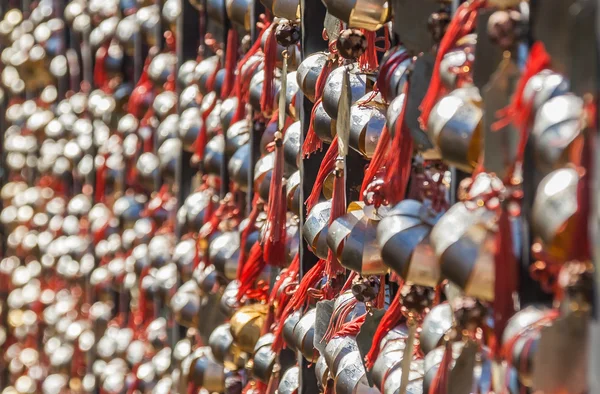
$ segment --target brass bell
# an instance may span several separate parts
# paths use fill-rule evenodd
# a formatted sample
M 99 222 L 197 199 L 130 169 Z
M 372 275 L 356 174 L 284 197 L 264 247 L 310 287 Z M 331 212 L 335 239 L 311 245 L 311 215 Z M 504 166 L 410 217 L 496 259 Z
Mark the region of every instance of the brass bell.
M 415 200 L 406 199 L 402 201 L 390 210 L 387 216 L 380 221 L 377 231 L 377 240 L 381 249 L 381 256 L 384 263 L 406 280 L 415 284 L 432 287 L 436 286 L 439 282 L 441 277 L 439 265 L 429 241 L 429 233 L 439 218 L 439 214 L 431 210 L 430 205 L 421 203 Z
M 480 107 L 481 99 L 477 87 L 459 88 L 448 95 L 439 100 L 433 109 L 428 121 L 428 133 L 430 141 L 438 148 L 444 161 L 466 172 L 471 172 L 475 166 L 481 150 L 481 124 L 483 113 Z
M 360 201 L 349 204 L 348 213 L 338 218 L 330 224 L 327 236 L 327 243 L 331 251 L 345 267 L 356 271 L 364 275 L 379 275 L 387 273 L 388 267 L 384 265 L 381 256 L 381 251 L 379 245 L 376 241 L 377 224 L 385 214 L 386 207 L 381 207 L 377 210 L 372 206 L 367 206 Z
M 205 389 L 210 392 L 222 392 L 224 388 L 225 371 L 223 366 L 219 364 L 214 360 L 210 347 L 203 347 L 198 349 L 192 356 L 192 360 L 188 380 L 194 383 L 196 387 Z
M 329 13 L 335 17 L 348 24 L 348 27 L 355 28 L 362 28 L 371 31 L 375 31 L 381 28 L 388 19 L 390 15 L 390 8 L 387 1 L 379 0 L 375 3 L 371 2 L 366 2 L 359 0 L 354 1 L 338 2 L 328 0 L 324 2 Z
M 230 320 L 231 328 L 231 333 L 235 342 L 241 350 L 251 354 L 260 336 L 260 334 L 267 312 L 267 305 L 261 304 L 253 304 L 240 307 L 233 315 Z
M 260 2 L 268 9 L 272 12 L 274 16 L 287 19 L 291 21 L 297 21 L 300 17 L 300 3 L 296 0 L 264 0 Z

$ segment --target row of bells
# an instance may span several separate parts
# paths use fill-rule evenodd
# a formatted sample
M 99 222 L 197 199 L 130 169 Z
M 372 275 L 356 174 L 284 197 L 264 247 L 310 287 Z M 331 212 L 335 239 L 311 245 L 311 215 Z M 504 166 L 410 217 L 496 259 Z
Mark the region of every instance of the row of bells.
M 269 32 L 264 32 L 260 50 L 246 61 L 237 78 L 248 81 L 246 102 L 221 95 L 227 72 L 216 55 L 178 65 L 175 53 L 167 49 L 153 55 L 144 70 L 144 83 L 122 83 L 124 66 L 135 51 L 134 38 L 140 36 L 147 47 L 157 43 L 156 28 L 166 24 L 173 34 L 182 3 L 170 0 L 161 3 L 101 1 L 71 1 L 60 17 L 50 3 L 41 1 L 28 17 L 12 9 L 0 23 L 6 113 L 5 152 L 9 179 L 0 192 L 6 256 L 0 263 L 0 273 L 6 298 L 1 314 L 7 323 L 0 334 L 8 380 L 4 393 L 130 393 L 241 392 L 243 387 L 258 391 L 262 385 L 276 385 L 279 394 L 298 392 L 301 371 L 294 361 L 285 364 L 273 349 L 274 333 L 263 330 L 271 308 L 279 312 L 286 304 L 238 298 L 240 255 L 248 255 L 268 223 L 265 211 L 251 221 L 235 206 L 251 186 L 267 204 L 276 158 L 271 148 L 277 133 L 277 122 L 233 121 L 240 105 L 248 104 L 259 113 L 266 74 L 264 49 Z M 408 393 L 428 393 L 444 354 L 446 336 L 456 327 L 457 311 L 447 302 L 431 307 L 431 289 L 447 279 L 453 284 L 444 288 L 448 300 L 457 296 L 485 316 L 494 297 L 493 238 L 497 231 L 490 207 L 468 198 L 444 210 L 422 196 L 432 181 L 447 183 L 446 164 L 471 173 L 476 166 L 483 134 L 482 98 L 468 75 L 456 74 L 473 64 L 477 36 L 467 35 L 442 59 L 439 75 L 448 93 L 438 99 L 425 128 L 411 127 L 416 151 L 435 165 L 423 167 L 412 197 L 392 206 L 376 207 L 364 201 L 351 202 L 345 214 L 331 221 L 333 172 L 316 203 L 299 229 L 302 147 L 297 92 L 316 104 L 313 123 L 318 138 L 328 144 L 335 138 L 345 75 L 350 86 L 350 147 L 367 160 L 372 159 L 385 126 L 392 134 L 407 97 L 405 87 L 413 62 L 403 47 L 390 48 L 380 63 L 388 76 L 373 94 L 374 78 L 353 61 L 338 65 L 328 76 L 322 96 L 317 100 L 317 79 L 330 59 L 330 53 L 316 53 L 301 59 L 298 45 L 277 47 L 272 108 L 285 112 L 284 171 L 287 205 L 285 266 L 292 264 L 303 238 L 317 257 L 325 259 L 332 253 L 344 267 L 366 277 L 394 273 L 412 284 L 414 291 L 424 297 L 427 312 L 418 329 L 418 352 L 404 360 L 412 329 L 403 322 L 386 333 L 369 377 L 363 363 L 364 354 L 355 335 L 335 336 L 324 345 L 315 337 L 319 322 L 315 300 L 280 323 L 287 348 L 298 352 L 313 365 L 320 389 L 344 393 L 370 392 L 397 393 L 408 374 Z M 546 69 L 530 79 L 523 95 L 534 102 L 532 136 L 536 167 L 544 177 L 538 186 L 531 218 L 533 232 L 553 259 L 564 259 L 577 207 L 576 192 L 580 174 L 567 166 L 570 149 L 581 133 L 582 100 L 570 93 L 567 79 Z M 512 358 L 513 380 L 529 387 L 535 347 L 544 321 L 553 312 L 542 307 L 524 309 L 514 316 L 504 334 L 504 343 L 514 341 Z M 75 93 L 59 102 L 57 81 L 77 73 L 78 64 L 64 50 L 63 34 L 66 24 L 79 38 L 87 40 L 105 77 L 94 81 L 100 89 Z M 373 31 L 382 27 L 391 18 L 387 2 L 354 3 L 325 1 L 329 13 L 350 26 Z M 173 191 L 161 186 L 174 184 L 181 152 L 196 153 L 199 134 L 205 133 L 207 141 L 198 165 L 202 173 L 198 186 L 178 207 Z M 350 289 L 335 296 L 331 321 L 349 322 L 367 312 L 371 306 Z M 299 2 L 278 0 L 264 5 L 278 18 L 269 29 L 299 19 Z M 250 30 L 250 1 L 226 1 L 227 17 L 241 30 Z M 491 193 L 504 187 L 498 178 L 483 172 L 464 187 L 474 196 Z M 480 348 L 472 377 L 482 388 L 490 384 L 490 361 L 485 348 Z M 211 1 L 195 5 L 214 22 L 224 24 L 222 3 Z M 236 194 L 218 201 L 222 168 L 224 162 Z M 251 126 L 262 132 L 256 163 L 250 146 Z M 465 339 L 452 343 L 452 358 L 457 359 L 472 343 Z M 277 295 L 284 297 L 297 283 L 297 277 L 289 277 Z M 277 273 L 267 266 L 256 281 L 268 284 Z M 178 341 L 173 341 L 174 321 L 185 330 Z M 21 93 L 35 91 L 39 99 L 19 100 Z M 281 86 L 284 56 L 287 64 L 286 87 Z M 224 212 L 216 224 L 210 222 L 220 207 Z M 345 305 L 354 305 L 351 313 L 342 314 Z M 244 245 L 240 235 L 251 226 Z M 518 219 L 513 219 L 514 234 L 518 236 Z M 173 81 L 182 89 L 178 95 L 173 88 Z

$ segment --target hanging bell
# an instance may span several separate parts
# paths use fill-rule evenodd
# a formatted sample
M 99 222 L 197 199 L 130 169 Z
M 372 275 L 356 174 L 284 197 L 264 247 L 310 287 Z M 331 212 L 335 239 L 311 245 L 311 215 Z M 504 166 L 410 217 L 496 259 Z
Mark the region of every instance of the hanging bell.
M 181 140 L 184 150 L 188 152 L 193 152 L 195 143 L 203 124 L 200 111 L 197 107 L 192 107 L 184 110 L 181 114 L 178 125 L 179 137 Z
M 245 362 L 245 358 L 238 347 L 234 344 L 230 329 L 230 323 L 225 323 L 215 328 L 212 332 L 209 338 L 209 343 L 214 359 L 218 362 L 225 365 L 229 369 L 237 369 L 243 367 Z
M 235 342 L 241 350 L 251 354 L 260 336 L 260 334 L 266 315 L 267 309 L 267 305 L 259 304 L 253 304 L 240 307 L 233 315 L 230 320 L 231 328 L 231 333 Z
M 382 275 L 388 272 L 388 267 L 382 262 L 380 246 L 376 241 L 377 225 L 385 213 L 386 207 L 381 207 L 377 210 L 372 206 L 367 206 L 361 202 L 352 202 L 348 208 L 348 213 L 338 218 L 330 225 L 327 235 L 327 243 L 331 251 L 344 267 L 358 272 L 363 275 Z
M 379 0 L 375 2 L 365 2 L 361 0 L 351 1 L 334 1 L 328 0 L 324 2 L 329 14 L 339 19 L 352 28 L 360 28 L 372 31 L 379 30 L 391 15 L 390 8 L 387 1 Z
M 280 380 L 279 385 L 277 391 L 280 394 L 293 394 L 297 393 L 300 387 L 299 381 L 299 377 L 300 371 L 298 366 L 293 366 L 286 370 Z
M 152 60 L 148 68 L 148 76 L 150 80 L 154 83 L 156 87 L 161 88 L 168 81 L 171 76 L 174 76 L 175 68 L 177 63 L 177 59 L 174 53 L 167 53 L 169 52 L 157 54 Z
M 300 151 L 300 141 L 302 130 L 301 124 L 299 121 L 293 123 L 286 129 L 283 141 L 284 153 L 284 158 L 287 164 L 297 169 L 299 168 L 301 158 Z
M 316 83 L 318 78 L 328 59 L 328 56 L 323 52 L 316 52 L 306 57 L 299 65 L 296 74 L 297 85 L 307 99 L 308 98 L 311 102 L 315 103 Z
M 455 166 L 465 172 L 471 172 L 477 163 L 481 149 L 481 124 L 483 113 L 480 107 L 481 103 L 481 98 L 476 87 L 457 89 L 440 100 L 433 109 L 428 121 L 428 133 L 430 141 L 435 145 L 440 152 L 442 159 L 449 164 Z
M 222 392 L 224 389 L 224 382 L 225 372 L 224 367 L 216 362 L 213 357 L 209 346 L 205 347 L 201 347 L 199 352 L 195 352 L 192 358 L 188 380 L 194 383 L 196 387 L 202 388 L 210 392 Z
M 210 86 L 208 86 L 209 79 L 217 72 L 217 68 L 219 64 L 219 57 L 215 55 L 215 56 L 208 57 L 199 62 L 194 70 L 193 79 L 197 84 L 202 95 L 208 95 Z
M 286 192 L 287 206 L 288 210 L 294 214 L 299 216 L 300 214 L 302 204 L 300 200 L 300 195 L 301 187 L 300 189 L 301 180 L 300 171 L 296 171 L 295 173 L 290 176 L 287 180 L 286 187 Z
M 565 259 L 567 254 L 570 249 L 569 244 L 572 240 L 575 222 L 573 218 L 578 209 L 577 190 L 577 185 L 580 179 L 577 170 L 570 168 L 564 168 L 553 171 L 543 178 L 538 186 L 534 200 L 531 221 L 533 231 L 543 242 L 547 253 L 561 261 Z
M 287 19 L 293 22 L 297 21 L 300 17 L 300 3 L 296 0 L 262 0 L 261 2 L 265 7 L 265 8 L 269 9 L 274 16 Z
M 466 76 L 470 78 L 469 72 L 475 59 L 475 47 L 477 43 L 477 36 L 474 34 L 468 34 L 457 41 L 456 45 L 447 52 L 443 57 L 440 63 L 439 71 L 441 79 L 447 89 L 452 90 L 463 86 L 465 81 L 463 76 L 464 70 L 468 70 Z
M 229 177 L 242 192 L 247 192 L 250 169 L 250 144 L 246 144 L 239 147 L 229 160 L 228 167 Z
M 207 142 L 205 149 L 203 162 L 205 173 L 220 176 L 221 166 L 223 160 L 223 156 L 225 148 L 225 139 L 223 135 L 216 135 Z
M 217 271 L 228 280 L 235 280 L 236 278 L 239 254 L 240 242 L 240 233 L 237 231 L 227 231 L 216 236 L 210 244 L 208 256 L 210 263 L 214 265 Z
M 373 93 L 368 93 L 351 106 L 350 112 L 350 136 L 349 145 L 356 151 L 368 159 L 372 158 L 380 136 L 386 124 L 385 107 L 381 94 L 378 94 L 373 97 Z
M 323 107 L 327 114 L 333 119 L 337 119 L 339 108 L 339 104 L 341 99 L 343 79 L 345 70 L 348 70 L 349 81 L 350 83 L 351 100 L 350 104 L 352 105 L 367 93 L 368 89 L 366 76 L 359 72 L 359 68 L 354 64 L 336 68 L 330 73 L 326 81 L 326 88 L 323 93 Z
M 329 250 L 327 242 L 329 227 L 329 223 L 331 208 L 331 201 L 326 201 L 316 204 L 314 207 L 308 214 L 302 230 L 303 236 L 309 246 L 315 255 L 322 259 L 327 259 Z
M 429 235 L 433 226 L 439 218 L 440 214 L 432 210 L 429 204 L 424 204 L 414 200 L 407 199 L 402 201 L 390 210 L 387 215 L 380 222 L 377 229 L 377 240 L 381 249 L 381 257 L 384 263 L 407 281 L 418 285 L 434 287 L 438 284 L 441 278 L 440 269 L 429 240 Z
M 240 147 L 248 143 L 250 136 L 250 128 L 249 124 L 247 120 L 242 120 L 233 124 L 227 129 L 226 136 L 226 151 L 227 157 L 231 157 Z
M 454 317 L 454 313 L 450 304 L 448 303 L 442 303 L 431 308 L 429 312 L 424 318 L 419 339 L 420 347 L 424 354 L 426 354 L 443 344 L 444 337 L 453 327 Z
M 268 384 L 273 371 L 274 366 L 277 360 L 277 356 L 271 348 L 271 346 L 274 340 L 274 334 L 270 333 L 267 333 L 260 338 L 256 344 L 253 354 L 252 375 L 257 379 Z
M 225 0 L 227 15 L 230 21 L 242 28 L 246 31 L 249 32 L 251 28 L 251 24 L 250 19 L 252 3 L 247 0 Z
M 254 170 L 254 190 L 258 191 L 259 195 L 264 201 L 268 201 L 269 192 L 271 175 L 274 167 L 274 159 L 275 157 L 274 152 L 272 152 L 262 157 L 256 162 Z

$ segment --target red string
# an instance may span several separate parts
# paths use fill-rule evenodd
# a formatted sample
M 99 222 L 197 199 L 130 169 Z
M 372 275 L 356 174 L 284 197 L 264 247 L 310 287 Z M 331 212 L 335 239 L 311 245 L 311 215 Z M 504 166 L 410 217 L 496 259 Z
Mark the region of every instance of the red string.
M 394 73 L 401 63 L 410 58 L 410 55 L 408 51 L 400 49 L 389 58 L 385 63 L 380 66 L 379 72 L 377 78 L 377 86 L 387 86 L 390 79 Z M 387 94 L 388 93 L 387 89 L 381 89 L 380 93 L 386 102 L 392 101 L 393 97 L 388 97 Z
M 96 59 L 94 69 L 94 75 L 93 77 L 95 86 L 107 92 L 108 82 L 109 80 L 105 65 L 106 61 L 106 58 L 108 54 L 108 49 L 110 44 L 109 40 L 100 47 L 98 49 L 96 53 Z
M 453 359 L 452 352 L 452 344 L 449 340 L 445 345 L 444 353 L 435 376 L 429 390 L 428 394 L 446 394 L 448 387 L 448 382 L 450 365 Z
M 324 183 L 327 177 L 335 168 L 335 163 L 338 153 L 338 137 L 336 135 L 326 153 L 324 157 L 318 172 L 310 194 L 306 200 L 306 211 L 310 212 L 319 201 Z
M 262 204 L 259 204 L 260 197 L 256 192 L 252 201 L 252 209 L 248 218 L 248 222 L 245 228 L 241 233 L 240 238 L 240 252 L 238 262 L 236 278 L 239 280 L 241 280 L 242 269 L 246 261 L 246 255 L 247 243 L 249 235 L 255 230 L 256 221 L 260 212 L 262 209 Z
M 239 41 L 237 30 L 234 28 L 230 28 L 228 33 L 227 42 L 226 56 L 225 63 L 225 74 L 222 88 L 221 89 L 221 98 L 224 99 L 230 96 L 234 85 L 235 74 L 237 57 L 238 53 L 238 39 Z
M 426 129 L 430 113 L 437 101 L 443 87 L 440 72 L 440 66 L 444 57 L 452 47 L 454 47 L 459 38 L 469 33 L 473 28 L 478 9 L 485 6 L 486 0 L 474 0 L 463 3 L 458 9 L 447 28 L 446 32 L 439 45 L 433 72 L 428 90 L 420 105 L 421 115 L 419 119 L 422 128 Z
M 377 57 L 376 36 L 376 32 L 365 30 L 367 29 L 361 29 L 362 33 L 365 35 L 367 43 L 367 48 L 365 52 L 359 57 L 358 61 L 360 69 L 364 72 L 370 72 L 376 70 L 379 66 Z
M 249 253 L 248 260 L 244 263 L 240 279 L 240 284 L 238 290 L 237 299 L 238 303 L 254 285 L 255 281 L 260 275 L 266 265 L 263 255 L 263 249 L 259 242 L 256 242 L 253 246 Z
M 142 73 L 138 82 L 131 94 L 127 105 L 129 113 L 134 115 L 138 119 L 143 116 L 143 110 L 142 105 L 147 97 L 153 93 L 153 87 L 152 83 L 149 79 L 148 74 L 148 68 L 153 57 L 148 56 L 145 61 Z
M 385 160 L 390 142 L 390 134 L 386 125 L 383 129 L 378 141 L 375 151 L 372 158 L 367 167 L 361 186 L 360 195 L 360 199 L 362 200 L 367 187 L 373 180 L 375 176 L 382 168 L 384 166 Z
M 103 163 L 99 167 L 96 174 L 96 182 L 95 197 L 95 201 L 100 202 L 104 202 L 105 198 L 106 178 L 107 162 L 109 155 L 105 153 Z
M 269 30 L 265 45 L 264 52 L 265 56 L 264 63 L 264 78 L 260 103 L 262 113 L 269 117 L 273 111 L 274 97 L 274 85 L 275 69 L 277 58 L 277 42 L 275 36 L 275 25 Z
M 395 134 L 388 152 L 386 160 L 386 175 L 385 179 L 386 191 L 386 198 L 392 205 L 404 199 L 409 181 L 412 161 L 413 149 L 413 140 L 410 131 L 404 122 L 406 112 L 407 98 L 405 97 L 402 110 L 396 121 L 395 128 Z M 405 86 L 405 95 L 408 90 L 408 81 Z

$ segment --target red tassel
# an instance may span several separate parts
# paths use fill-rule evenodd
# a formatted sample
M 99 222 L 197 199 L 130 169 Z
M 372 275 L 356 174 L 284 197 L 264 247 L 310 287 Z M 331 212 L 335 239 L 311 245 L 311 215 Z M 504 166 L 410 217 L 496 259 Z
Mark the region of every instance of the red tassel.
M 376 32 L 365 30 L 367 29 L 361 29 L 362 33 L 365 35 L 367 43 L 367 48 L 365 52 L 359 57 L 358 61 L 360 69 L 364 72 L 370 72 L 378 69 L 379 66 L 377 56 L 376 36 Z
M 335 163 L 338 153 L 338 137 L 335 136 L 322 161 L 310 195 L 306 200 L 306 211 L 310 212 L 319 201 L 324 183 L 327 177 L 335 168 Z
M 288 293 L 284 291 L 279 294 L 281 290 L 281 287 L 288 278 L 292 278 L 292 280 L 298 275 L 300 262 L 299 255 L 297 253 L 292 262 L 285 272 L 285 273 L 280 275 L 278 279 L 275 283 L 271 291 L 269 299 L 269 304 L 273 306 L 276 302 L 279 304 L 279 308 L 274 317 L 277 322 L 283 311 L 283 306 L 287 304 Z
M 498 222 L 498 229 L 495 241 L 496 248 L 494 257 L 495 263 L 495 276 L 494 289 L 495 295 L 493 304 L 494 316 L 494 331 L 497 341 L 501 341 L 504 330 L 509 319 L 515 312 L 513 299 L 513 295 L 517 288 L 517 262 L 513 252 L 513 246 L 511 226 L 509 218 L 509 214 L 506 209 L 502 209 Z
M 386 311 L 373 337 L 371 349 L 365 358 L 366 362 L 365 364 L 368 369 L 371 369 L 377 359 L 380 352 L 380 344 L 384 336 L 400 322 L 403 316 L 402 314 L 401 291 L 402 286 L 401 284 L 395 297 Z
M 438 369 L 429 390 L 428 394 L 446 394 L 448 387 L 448 381 L 450 369 L 450 365 L 453 359 L 452 354 L 452 343 L 448 341 L 445 345 L 444 353 Z
M 437 102 L 440 94 L 443 88 L 440 73 L 440 64 L 447 52 L 455 45 L 459 38 L 471 32 L 474 25 L 477 14 L 477 10 L 485 5 L 486 0 L 474 0 L 463 3 L 458 9 L 447 29 L 439 45 L 433 72 L 428 90 L 420 105 L 421 115 L 419 119 L 422 128 L 426 129 L 430 113 Z
M 262 203 L 259 203 L 260 198 L 258 194 L 259 193 L 255 193 L 252 203 L 252 209 L 248 218 L 248 222 L 245 228 L 241 233 L 240 238 L 240 252 L 238 262 L 236 278 L 241 281 L 242 269 L 246 261 L 246 255 L 247 243 L 249 235 L 255 230 L 255 225 L 259 214 L 262 209 Z
M 263 382 L 256 380 L 250 380 L 242 390 L 242 394 L 266 394 L 267 386 Z
M 413 149 L 413 141 L 409 129 L 405 126 L 404 121 L 406 110 L 407 99 L 405 98 L 402 110 L 396 122 L 395 129 L 395 134 L 388 152 L 386 160 L 386 175 L 385 179 L 386 191 L 386 197 L 390 204 L 395 204 L 404 199 L 408 185 L 412 161 Z M 405 92 L 408 92 L 408 82 L 405 87 Z
M 221 98 L 224 99 L 230 96 L 232 90 L 234 85 L 235 73 L 238 51 L 238 39 L 239 41 L 237 30 L 234 28 L 230 28 L 228 33 L 226 54 L 225 61 L 225 74 L 223 84 L 221 91 Z
M 334 181 L 331 210 L 330 212 L 329 225 L 330 225 L 338 218 L 346 213 L 346 201 L 345 178 L 344 169 L 338 174 L 336 174 Z M 337 253 L 334 253 L 330 248 L 328 255 L 326 269 L 326 274 L 329 279 L 334 279 L 341 274 L 345 274 L 346 270 L 340 263 L 337 257 Z
M 108 50 L 110 42 L 106 42 L 97 50 L 93 77 L 95 86 L 99 89 L 106 90 L 109 79 L 106 72 L 105 63 Z
M 268 116 L 270 116 L 273 110 L 274 98 L 274 78 L 277 56 L 277 42 L 275 36 L 275 25 L 269 30 L 265 45 L 264 52 L 265 56 L 264 65 L 264 78 L 260 103 L 262 113 Z
M 366 313 L 349 322 L 343 324 L 341 328 L 333 337 L 354 336 L 358 335 L 362 326 L 365 321 L 366 317 Z
M 307 157 L 318 150 L 322 150 L 322 142 L 314 130 L 314 121 L 317 107 L 321 102 L 326 80 L 334 67 L 334 63 L 328 60 L 325 64 L 318 76 L 315 88 L 315 102 L 312 109 L 308 131 L 302 147 L 302 152 L 305 157 Z
M 144 113 L 142 111 L 142 105 L 146 96 L 153 93 L 153 86 L 151 82 L 148 77 L 148 68 L 152 58 L 151 56 L 148 56 L 145 61 L 142 73 L 138 82 L 136 86 L 132 92 L 129 100 L 127 105 L 129 113 L 134 115 L 137 119 L 143 117 Z
M 255 243 L 250 252 L 248 259 L 244 264 L 240 279 L 240 285 L 238 290 L 237 301 L 239 302 L 244 296 L 253 286 L 256 280 L 260 275 L 266 265 L 263 255 L 263 249 L 259 242 Z
M 106 162 L 108 159 L 108 155 L 106 154 L 102 163 L 99 167 L 96 173 L 96 175 L 95 202 L 104 202 L 105 198 L 106 176 L 107 165 Z
M 304 306 L 308 298 L 309 289 L 315 287 L 323 277 L 326 261 L 321 259 L 307 272 L 303 276 L 296 290 L 281 315 L 280 320 L 282 323 L 292 314 Z M 283 348 L 283 324 L 279 324 L 275 331 L 275 338 L 272 347 L 273 351 L 278 352 Z
M 284 168 L 283 145 L 283 134 L 284 130 L 281 130 L 282 137 L 275 141 L 275 155 L 274 166 L 271 179 L 268 200 L 268 206 L 264 247 L 264 258 L 269 265 L 276 266 L 282 266 L 285 262 L 286 222 L 286 214 L 287 208 L 285 191 L 283 186 Z
M 390 134 L 386 125 L 383 129 L 378 141 L 375 151 L 367 168 L 361 186 L 360 195 L 359 197 L 362 202 L 367 187 L 373 180 L 375 176 L 382 168 L 384 166 L 385 160 L 390 142 Z

